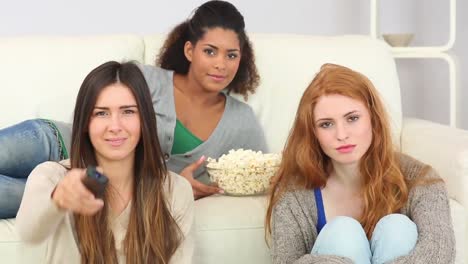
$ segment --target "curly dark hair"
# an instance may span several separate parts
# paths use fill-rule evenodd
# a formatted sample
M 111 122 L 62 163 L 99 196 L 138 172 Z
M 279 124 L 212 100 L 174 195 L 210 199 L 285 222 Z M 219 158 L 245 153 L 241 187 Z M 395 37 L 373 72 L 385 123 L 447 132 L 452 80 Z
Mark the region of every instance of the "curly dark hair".
M 156 62 L 157 65 L 165 69 L 172 70 L 179 74 L 187 74 L 191 63 L 185 58 L 184 49 L 185 41 L 189 41 L 194 45 L 202 38 L 207 30 L 219 27 L 225 29 L 234 31 L 236 33 L 240 43 L 241 57 L 239 68 L 233 80 L 226 88 L 229 95 L 230 91 L 243 95 L 246 100 L 249 93 L 254 93 L 258 85 L 260 80 L 255 63 L 255 58 L 251 42 L 245 32 L 245 25 L 243 16 L 231 3 L 217 0 L 213 0 L 203 4 L 196 9 L 191 19 L 185 21 L 178 25 L 170 32 L 161 49 Z

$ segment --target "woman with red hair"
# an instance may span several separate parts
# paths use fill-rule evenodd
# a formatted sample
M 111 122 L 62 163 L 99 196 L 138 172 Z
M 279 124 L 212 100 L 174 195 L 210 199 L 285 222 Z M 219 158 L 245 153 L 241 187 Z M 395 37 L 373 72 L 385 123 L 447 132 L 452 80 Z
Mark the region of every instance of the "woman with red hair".
M 455 256 L 455 240 L 451 221 L 448 196 L 443 181 L 431 167 L 395 150 L 392 141 L 389 121 L 383 104 L 373 84 L 364 75 L 345 67 L 326 63 L 305 91 L 300 102 L 295 121 L 283 153 L 283 159 L 272 189 L 266 220 L 267 235 L 271 235 L 273 263 L 453 263 Z

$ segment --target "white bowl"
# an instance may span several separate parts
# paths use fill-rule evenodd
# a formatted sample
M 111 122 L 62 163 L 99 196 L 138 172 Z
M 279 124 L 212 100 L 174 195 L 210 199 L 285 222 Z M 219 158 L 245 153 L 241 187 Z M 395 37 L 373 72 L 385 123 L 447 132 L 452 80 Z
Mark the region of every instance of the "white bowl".
M 267 166 L 261 167 L 230 168 L 222 169 L 206 167 L 211 181 L 217 183 L 218 186 L 223 189 L 225 195 L 238 196 L 260 195 L 265 193 L 269 187 L 271 179 L 278 170 L 278 166 Z
M 395 47 L 404 47 L 408 46 L 412 39 L 414 35 L 415 34 L 409 33 L 403 33 L 399 34 L 383 34 L 382 36 L 383 38 L 390 46 Z
M 249 195 L 257 195 L 265 193 L 269 187 L 271 179 L 278 169 L 281 159 L 281 155 L 277 153 L 264 153 L 247 149 L 232 149 L 227 154 L 223 154 L 218 160 L 210 158 L 206 160 L 206 168 L 212 182 L 217 183 L 219 187 L 223 189 L 226 195 L 244 196 Z

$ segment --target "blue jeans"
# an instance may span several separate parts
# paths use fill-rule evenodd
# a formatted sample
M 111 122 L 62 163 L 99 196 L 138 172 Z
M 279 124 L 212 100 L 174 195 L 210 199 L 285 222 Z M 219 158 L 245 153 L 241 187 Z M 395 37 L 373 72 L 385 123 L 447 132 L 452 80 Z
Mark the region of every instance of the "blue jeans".
M 58 136 L 58 132 L 48 121 L 40 119 L 35 119 L 26 121 L 10 127 L 0 130 L 0 219 L 15 217 L 19 208 L 24 190 L 26 179 L 34 168 L 39 164 L 46 161 L 59 161 L 62 157 Z
M 343 216 L 337 217 L 323 227 L 312 249 L 312 254 L 325 255 L 335 255 L 350 258 L 354 263 L 361 264 L 381 264 L 409 254 L 416 244 L 418 235 L 416 224 L 406 216 L 401 214 L 391 214 L 380 219 L 375 228 L 370 241 L 367 238 L 364 230 L 359 222 L 352 218 Z

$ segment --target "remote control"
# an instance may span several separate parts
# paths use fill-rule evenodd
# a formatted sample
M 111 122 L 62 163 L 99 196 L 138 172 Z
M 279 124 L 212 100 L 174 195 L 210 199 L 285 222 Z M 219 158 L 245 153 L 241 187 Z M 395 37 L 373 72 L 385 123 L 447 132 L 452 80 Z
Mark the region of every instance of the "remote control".
M 82 180 L 83 183 L 87 188 L 89 190 L 94 194 L 96 198 L 102 198 L 104 194 L 104 192 L 108 182 L 108 178 L 104 175 L 98 172 L 94 166 L 88 166 L 87 170 L 86 171 L 86 177 Z

